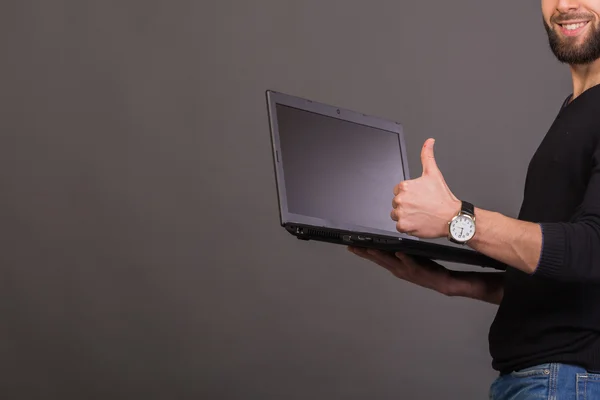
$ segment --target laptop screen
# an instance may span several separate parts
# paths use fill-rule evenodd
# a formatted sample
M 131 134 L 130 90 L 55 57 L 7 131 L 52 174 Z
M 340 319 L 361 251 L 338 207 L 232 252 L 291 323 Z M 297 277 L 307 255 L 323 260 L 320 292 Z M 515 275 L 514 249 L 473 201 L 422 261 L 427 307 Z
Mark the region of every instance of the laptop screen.
M 397 234 L 394 221 L 390 218 L 394 186 L 405 178 L 398 133 L 380 129 L 284 105 L 278 103 L 276 107 L 281 155 L 281 161 L 284 177 L 288 212 L 345 224 L 350 224 L 382 230 Z

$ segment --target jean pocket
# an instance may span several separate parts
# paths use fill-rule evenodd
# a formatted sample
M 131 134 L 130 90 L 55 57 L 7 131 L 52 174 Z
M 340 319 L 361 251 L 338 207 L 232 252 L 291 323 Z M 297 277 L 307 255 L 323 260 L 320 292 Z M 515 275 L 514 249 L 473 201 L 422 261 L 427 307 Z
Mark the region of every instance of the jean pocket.
M 520 377 L 548 376 L 550 375 L 550 370 L 551 364 L 541 364 L 535 366 L 529 367 L 519 370 L 511 372 L 510 375 L 517 378 Z
M 541 364 L 511 372 L 505 375 L 499 377 L 491 384 L 489 398 L 493 400 L 508 399 L 517 399 L 540 400 L 548 398 L 551 373 L 551 364 Z
M 583 400 L 600 399 L 600 373 L 586 373 L 577 373 L 577 400 Z

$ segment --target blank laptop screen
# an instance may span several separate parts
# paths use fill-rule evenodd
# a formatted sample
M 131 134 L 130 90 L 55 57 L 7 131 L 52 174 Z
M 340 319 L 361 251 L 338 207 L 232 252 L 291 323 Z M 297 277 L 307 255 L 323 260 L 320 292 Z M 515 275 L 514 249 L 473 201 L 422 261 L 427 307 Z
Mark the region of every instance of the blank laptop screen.
M 290 213 L 313 217 L 344 224 L 350 224 L 398 233 L 395 229 L 395 222 L 390 218 L 394 185 L 405 179 L 398 133 L 379 129 L 279 104 L 276 107 L 281 151 L 281 155 L 288 209 Z

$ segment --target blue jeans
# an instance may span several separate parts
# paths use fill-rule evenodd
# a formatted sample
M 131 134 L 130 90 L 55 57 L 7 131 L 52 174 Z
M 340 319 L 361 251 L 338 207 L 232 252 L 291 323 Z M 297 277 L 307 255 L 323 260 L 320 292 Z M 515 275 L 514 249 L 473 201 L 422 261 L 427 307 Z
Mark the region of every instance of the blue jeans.
M 531 367 L 498 377 L 491 385 L 489 396 L 490 400 L 532 400 L 536 399 L 553 400 L 583 400 L 600 399 L 600 373 L 591 373 L 580 367 L 571 365 L 556 363 L 550 363 Z

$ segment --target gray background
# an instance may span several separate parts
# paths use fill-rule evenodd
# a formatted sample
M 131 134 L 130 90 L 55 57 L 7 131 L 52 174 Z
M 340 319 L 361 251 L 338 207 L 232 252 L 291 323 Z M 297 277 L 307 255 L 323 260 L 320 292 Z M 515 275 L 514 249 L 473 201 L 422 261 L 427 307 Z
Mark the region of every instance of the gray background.
M 485 399 L 492 378 L 486 333 L 497 307 L 463 299 L 452 299 L 403 283 L 380 268 L 348 254 L 343 247 L 297 241 L 279 227 L 264 92 L 270 88 L 404 122 L 413 174 L 420 174 L 419 152 L 425 138 L 435 136 L 438 163 L 456 196 L 515 217 L 520 204 L 527 163 L 571 87 L 567 69 L 556 62 L 548 48 L 538 2 L 469 0 L 460 2 L 376 1 L 154 1 L 17 0 L 2 3 L 0 15 L 0 240 L 0 394 L 3 399 L 387 399 Z

